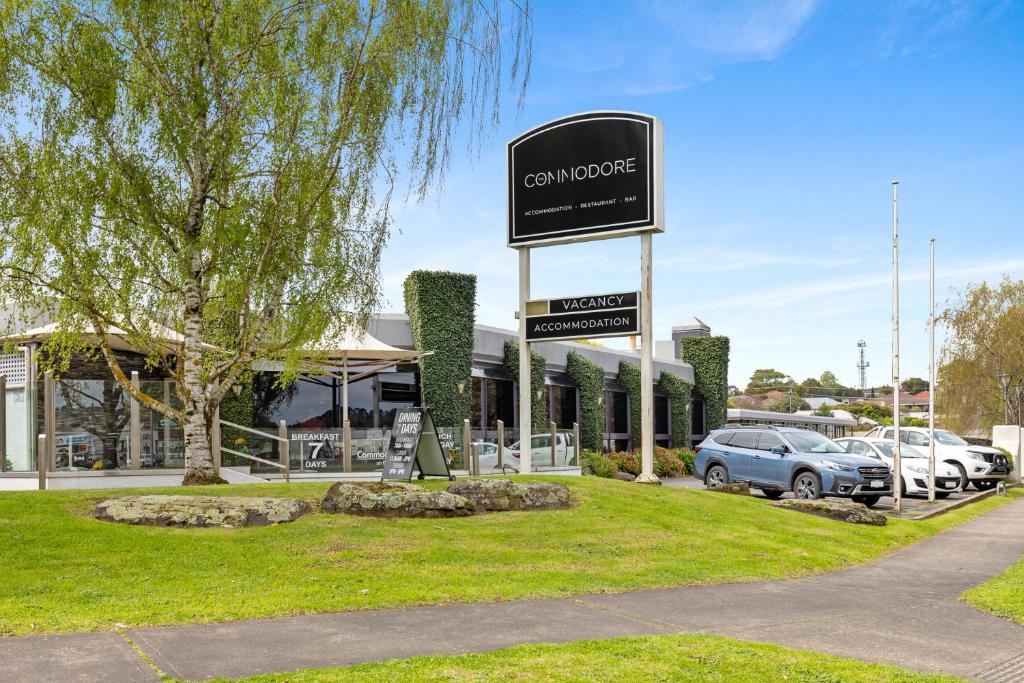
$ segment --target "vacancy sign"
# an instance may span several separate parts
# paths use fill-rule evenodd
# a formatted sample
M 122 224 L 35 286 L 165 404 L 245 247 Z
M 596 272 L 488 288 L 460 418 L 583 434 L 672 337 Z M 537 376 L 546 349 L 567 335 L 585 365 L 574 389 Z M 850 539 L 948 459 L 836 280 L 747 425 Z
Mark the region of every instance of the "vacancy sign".
M 640 292 L 634 292 L 593 295 L 554 299 L 528 301 L 526 307 L 526 341 L 552 341 L 588 338 L 639 335 L 640 315 Z

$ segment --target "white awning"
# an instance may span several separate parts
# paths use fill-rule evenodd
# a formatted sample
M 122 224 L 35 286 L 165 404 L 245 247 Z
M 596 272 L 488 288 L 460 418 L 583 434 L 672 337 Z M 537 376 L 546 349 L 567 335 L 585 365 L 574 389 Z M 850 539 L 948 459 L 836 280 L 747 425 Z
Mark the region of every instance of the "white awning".
M 0 337 L 0 342 L 9 342 L 17 344 L 44 343 L 59 332 L 59 326 L 56 322 Z M 121 327 L 110 325 L 105 328 L 104 333 L 107 342 L 111 349 L 119 351 L 142 352 L 126 340 L 130 333 Z M 181 347 L 184 343 L 184 336 L 172 329 L 151 321 L 150 326 L 150 333 L 154 339 L 171 347 Z M 84 335 L 94 340 L 98 337 L 94 325 L 87 325 L 83 330 Z M 209 351 L 215 351 L 219 348 L 203 342 L 202 349 Z

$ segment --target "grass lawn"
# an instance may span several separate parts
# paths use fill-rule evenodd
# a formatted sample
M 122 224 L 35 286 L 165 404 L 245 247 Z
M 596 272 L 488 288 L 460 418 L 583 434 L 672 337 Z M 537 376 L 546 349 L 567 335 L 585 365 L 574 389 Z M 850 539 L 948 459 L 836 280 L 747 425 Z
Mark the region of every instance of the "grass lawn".
M 242 679 L 245 683 L 307 683 L 403 681 L 693 681 L 784 681 L 817 683 L 936 683 L 963 679 L 912 672 L 889 666 L 863 663 L 822 654 L 713 636 L 691 635 L 665 635 L 586 641 L 555 645 L 523 645 L 487 653 L 455 656 L 431 656 L 333 669 L 316 669 Z
M 1017 563 L 1001 574 L 988 581 L 965 592 L 960 598 L 979 608 L 987 610 L 1000 616 L 1024 623 L 1024 557 Z M 1024 490 L 1017 488 L 1008 490 L 1009 496 L 1024 497 Z
M 764 500 L 692 490 L 642 486 L 602 478 L 556 478 L 571 487 L 579 505 L 568 511 L 493 514 L 451 520 L 381 520 L 315 513 L 290 524 L 248 529 L 172 529 L 124 526 L 91 519 L 92 503 L 114 494 L 105 490 L 0 493 L 0 635 L 112 629 L 115 623 L 135 626 L 218 621 L 269 616 L 464 601 L 488 601 L 668 586 L 774 579 L 827 571 L 870 560 L 1002 504 L 1007 498 L 993 498 L 924 522 L 896 520 L 882 528 L 851 525 L 771 507 Z M 328 483 L 241 485 L 189 489 L 193 493 L 298 496 L 317 502 L 325 493 Z

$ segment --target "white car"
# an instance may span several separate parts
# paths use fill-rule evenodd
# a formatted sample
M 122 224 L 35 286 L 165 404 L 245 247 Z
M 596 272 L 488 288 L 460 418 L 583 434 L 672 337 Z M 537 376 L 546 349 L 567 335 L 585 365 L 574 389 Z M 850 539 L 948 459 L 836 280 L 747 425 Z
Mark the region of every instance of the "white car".
M 532 435 L 531 462 L 533 466 L 562 466 L 575 464 L 576 451 L 573 432 L 558 432 L 556 441 L 554 462 L 552 464 L 551 433 L 545 433 Z M 518 468 L 519 458 L 520 442 L 516 441 L 505 450 L 505 461 Z
M 958 469 L 964 482 L 963 489 L 967 489 L 968 484 L 972 484 L 979 490 L 987 490 L 993 488 L 1011 474 L 1009 464 L 1004 452 L 994 448 L 972 445 L 960 437 L 947 430 L 935 429 L 935 444 L 936 460 L 947 463 Z M 928 429 L 920 427 L 900 427 L 901 442 L 927 452 L 929 445 Z M 865 436 L 892 440 L 894 432 L 892 427 L 877 426 L 869 432 Z
M 901 470 L 902 494 L 907 495 L 928 495 L 928 458 L 927 453 L 905 443 L 901 448 Z M 894 442 L 890 439 L 858 437 L 836 439 L 835 441 L 851 453 L 880 459 L 891 468 L 893 464 Z M 937 460 L 935 467 L 935 476 L 936 498 L 943 499 L 953 493 L 961 490 L 961 476 L 958 470 L 951 465 Z

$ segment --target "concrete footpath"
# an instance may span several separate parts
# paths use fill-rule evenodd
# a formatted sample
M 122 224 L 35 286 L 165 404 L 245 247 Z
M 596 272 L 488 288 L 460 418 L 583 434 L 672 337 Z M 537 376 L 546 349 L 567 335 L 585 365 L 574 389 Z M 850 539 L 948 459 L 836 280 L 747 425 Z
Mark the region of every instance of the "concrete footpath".
M 1003 571 L 1024 554 L 1024 499 L 1020 499 L 972 521 L 875 562 L 826 575 L 784 581 L 654 590 L 573 598 L 366 611 L 191 626 L 132 629 L 124 633 L 98 633 L 0 639 L 0 681 L 156 681 L 160 678 L 141 653 L 166 675 L 188 679 L 243 676 L 302 668 L 335 666 L 428 654 L 456 654 L 490 650 L 522 643 L 559 642 L 627 635 L 704 632 L 827 652 L 835 655 L 994 682 L 1024 681 L 1024 627 L 980 611 L 956 600 L 961 592 Z

